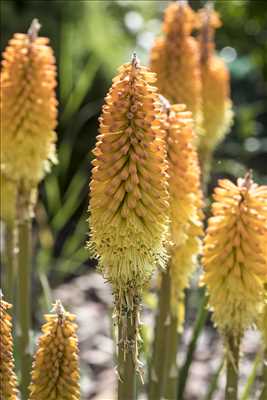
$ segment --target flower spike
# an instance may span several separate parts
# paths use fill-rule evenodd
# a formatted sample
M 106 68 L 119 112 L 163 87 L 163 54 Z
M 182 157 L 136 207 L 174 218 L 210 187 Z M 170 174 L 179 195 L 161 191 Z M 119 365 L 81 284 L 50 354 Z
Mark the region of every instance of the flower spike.
M 225 336 L 232 334 L 238 338 L 242 337 L 245 330 L 259 319 L 264 303 L 264 284 L 267 280 L 267 261 L 266 257 L 267 223 L 266 205 L 267 197 L 267 186 L 260 186 L 253 182 L 251 172 L 248 172 L 243 179 L 238 179 L 236 186 L 228 180 L 220 180 L 219 185 L 215 190 L 214 197 L 215 201 L 212 206 L 212 216 L 209 220 L 205 239 L 203 263 L 204 267 L 203 283 L 207 285 L 210 307 L 213 312 L 213 318 L 221 333 Z
M 58 299 L 51 309 L 51 314 L 45 315 L 46 322 L 41 329 L 43 333 L 39 340 L 38 347 L 36 352 L 32 370 L 32 380 L 29 388 L 30 392 L 29 400 L 59 400 L 63 399 L 70 400 L 80 400 L 79 374 L 78 357 L 78 341 L 76 333 L 77 325 L 73 322 L 76 317 L 65 310 L 60 301 Z
M 177 1 L 169 5 L 165 11 L 163 27 L 164 36 L 157 39 L 152 49 L 150 60 L 151 69 L 157 73 L 158 80 L 157 85 L 161 94 L 165 96 L 172 104 L 185 104 L 190 112 L 192 112 L 198 134 L 201 133 L 202 112 L 201 91 L 201 80 L 199 64 L 200 55 L 198 45 L 196 39 L 191 34 L 193 29 L 198 27 L 198 21 L 197 14 L 193 11 L 188 3 L 184 1 Z
M 163 267 L 167 257 L 164 245 L 168 230 L 168 192 L 166 152 L 161 107 L 157 90 L 153 85 L 156 79 L 155 74 L 140 65 L 135 53 L 131 62 L 121 66 L 106 97 L 100 120 L 100 134 L 97 138 L 97 143 L 93 152 L 95 157 L 91 183 L 90 215 L 89 222 L 91 233 L 89 247 L 98 258 L 99 268 L 107 280 L 111 282 L 114 291 L 116 315 L 119 321 L 131 314 L 138 327 L 138 309 L 143 289 L 149 281 L 153 270 L 159 265 Z M 125 347 L 128 342 L 125 336 Z
M 0 101 L 1 119 L 1 176 L 4 182 L 8 180 L 16 189 L 19 193 L 34 190 L 40 181 L 49 170 L 51 164 L 56 162 L 55 152 L 57 105 L 55 94 L 56 80 L 56 74 L 55 59 L 47 38 L 37 36 L 41 25 L 35 18 L 32 23 L 27 34 L 16 33 L 10 41 L 3 54 L 1 74 L 1 97 Z

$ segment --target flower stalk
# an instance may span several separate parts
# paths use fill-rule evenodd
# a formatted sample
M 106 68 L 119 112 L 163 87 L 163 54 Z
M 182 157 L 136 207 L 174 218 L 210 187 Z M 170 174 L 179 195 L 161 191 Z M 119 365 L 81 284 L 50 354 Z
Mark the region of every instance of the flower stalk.
M 15 222 L 5 225 L 5 237 L 4 241 L 5 245 L 4 254 L 5 273 L 3 278 L 4 280 L 4 285 L 3 285 L 6 296 L 7 301 L 14 304 L 14 292 L 15 288 L 14 285 L 16 273 L 16 246 L 17 248 L 16 239 L 16 233 Z
M 92 180 L 90 186 L 91 191 L 89 224 L 91 232 L 89 244 L 90 251 L 99 259 L 98 267 L 102 274 L 112 285 L 114 297 L 114 312 L 119 332 L 119 397 L 134 398 L 136 373 L 142 375 L 138 359 L 139 329 L 139 312 L 143 290 L 147 285 L 156 266 L 164 267 L 167 257 L 165 246 L 168 232 L 168 189 L 166 152 L 161 107 L 157 90 L 153 85 L 156 79 L 155 74 L 140 65 L 138 58 L 134 54 L 131 62 L 121 66 L 106 97 L 100 120 L 100 132 L 94 152 Z
M 16 270 L 16 212 L 17 190 L 16 183 L 6 178 L 0 168 L 0 218 L 4 225 L 4 244 L 3 255 L 4 263 L 3 274 L 1 277 L 6 300 L 12 304 L 14 303 L 14 285 Z
M 20 355 L 20 361 L 21 379 L 20 383 L 22 398 L 24 400 L 28 400 L 28 388 L 30 381 L 31 358 L 30 341 L 31 319 L 31 277 L 32 270 L 31 266 L 32 260 L 32 227 L 30 205 L 30 193 L 25 193 L 19 197 L 25 202 L 19 206 L 18 235 L 18 245 L 19 249 L 18 256 L 18 308 L 18 317 L 19 327 L 18 340 Z
M 178 328 L 180 324 L 179 317 L 179 309 L 176 314 L 170 313 L 169 318 L 168 324 L 166 332 L 167 347 L 165 364 L 163 380 L 164 382 L 164 388 L 163 395 L 164 399 L 169 400 L 176 399 L 178 386 L 178 372 L 177 355 L 179 343 L 180 334 Z M 183 303 L 180 307 L 184 307 Z
M 137 340 L 139 320 L 139 300 L 130 305 L 127 300 L 127 294 L 124 295 L 125 300 L 121 310 L 121 315 L 118 319 L 118 396 L 118 400 L 125 400 L 123 399 L 135 400 L 137 395 L 137 373 L 139 373 L 141 377 L 140 363 L 138 359 L 138 340 Z
M 238 388 L 239 366 L 239 356 L 240 338 L 237 338 L 229 334 L 226 338 L 225 349 L 226 347 L 226 379 L 225 396 L 225 400 L 238 400 Z
M 149 386 L 148 390 L 149 394 L 149 400 L 160 400 L 162 396 L 163 392 L 164 384 L 164 374 L 166 363 L 166 358 L 167 350 L 165 346 L 167 342 L 166 338 L 166 334 L 168 327 L 170 323 L 170 295 L 171 291 L 170 284 L 170 276 L 168 268 L 164 273 L 161 274 L 161 280 L 160 295 L 158 301 L 158 313 L 156 317 L 155 330 L 154 336 L 152 357 L 151 362 L 150 369 Z

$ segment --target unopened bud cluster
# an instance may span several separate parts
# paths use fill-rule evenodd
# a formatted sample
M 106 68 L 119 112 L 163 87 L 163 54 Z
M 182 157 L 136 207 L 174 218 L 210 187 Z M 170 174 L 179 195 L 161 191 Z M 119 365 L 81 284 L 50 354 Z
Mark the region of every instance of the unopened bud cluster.
M 66 311 L 58 300 L 53 309 L 51 314 L 45 315 L 46 322 L 41 329 L 43 333 L 39 340 L 38 346 L 33 365 L 32 376 L 30 387 L 30 395 L 29 400 L 80 400 L 79 375 L 78 348 L 78 342 L 76 332 L 77 326 L 74 322 L 75 316 Z

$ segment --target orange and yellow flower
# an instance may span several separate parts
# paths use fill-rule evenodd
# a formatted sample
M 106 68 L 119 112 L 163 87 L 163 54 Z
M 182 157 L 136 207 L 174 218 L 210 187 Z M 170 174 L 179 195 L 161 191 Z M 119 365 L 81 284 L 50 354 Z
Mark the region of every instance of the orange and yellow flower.
M 233 335 L 240 338 L 244 331 L 258 319 L 264 305 L 264 284 L 267 280 L 267 263 L 265 247 L 267 240 L 267 213 L 266 209 L 267 193 L 267 187 L 256 185 L 248 173 L 244 179 L 238 179 L 237 186 L 228 180 L 220 180 L 219 185 L 215 190 L 214 197 L 215 201 L 212 206 L 212 217 L 209 218 L 207 231 L 205 239 L 203 264 L 204 268 L 203 283 L 207 285 L 210 308 L 213 312 L 213 318 L 220 331 L 225 335 Z
M 16 187 L 16 192 L 29 191 L 35 188 L 50 168 L 51 163 L 56 161 L 55 151 L 57 107 L 57 103 L 55 95 L 56 77 L 55 60 L 48 39 L 37 35 L 39 27 L 38 22 L 34 19 L 28 34 L 16 33 L 10 41 L 3 54 L 1 74 L 1 98 L 0 102 L 1 118 L 1 177 L 1 186 L 10 181 L 9 186 Z M 4 193 L 5 187 L 0 191 Z
M 166 97 L 171 104 L 185 104 L 192 113 L 197 129 L 197 133 L 201 133 L 202 113 L 201 86 L 200 59 L 199 47 L 196 39 L 191 34 L 192 30 L 198 26 L 198 20 L 197 15 L 186 2 L 181 1 L 170 4 L 166 9 L 164 18 L 163 29 L 165 36 L 157 39 L 152 49 L 150 63 L 152 70 L 157 73 L 157 85 L 161 94 Z
M 168 200 L 166 150 L 162 126 L 161 105 L 156 88 L 152 85 L 155 81 L 155 74 L 150 72 L 147 68 L 141 67 L 137 58 L 133 56 L 133 61 L 122 66 L 117 77 L 113 79 L 113 84 L 107 95 L 100 120 L 100 132 L 94 152 L 95 157 L 91 184 L 90 217 L 89 221 L 91 232 L 90 247 L 99 259 L 99 266 L 105 276 L 112 284 L 116 292 L 127 291 L 133 288 L 140 290 L 146 285 L 156 265 L 164 265 L 166 257 L 164 245 L 168 229 Z
M 29 388 L 30 392 L 29 400 L 80 400 L 79 371 L 78 342 L 76 333 L 77 325 L 73 322 L 76 317 L 65 310 L 59 300 L 55 304 L 51 314 L 45 315 L 46 323 L 42 328 L 43 335 L 40 337 L 33 365 L 31 383 Z

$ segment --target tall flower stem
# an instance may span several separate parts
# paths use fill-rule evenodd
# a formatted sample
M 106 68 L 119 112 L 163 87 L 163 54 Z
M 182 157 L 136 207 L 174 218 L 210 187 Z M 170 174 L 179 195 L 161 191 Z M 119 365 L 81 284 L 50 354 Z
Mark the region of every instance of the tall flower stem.
M 118 340 L 118 377 L 119 375 L 118 384 L 118 400 L 135 400 L 137 396 L 137 389 L 136 391 L 137 381 L 138 362 L 137 358 L 138 350 L 137 348 L 138 344 L 138 305 L 134 305 L 128 310 L 129 305 L 126 300 L 124 305 L 122 305 L 122 313 L 118 319 L 118 333 L 119 331 Z
M 5 229 L 5 247 L 4 251 L 5 255 L 5 273 L 3 281 L 4 281 L 4 291 L 6 300 L 12 304 L 14 303 L 14 283 L 16 268 L 16 241 L 15 234 L 16 236 L 15 227 L 15 223 L 14 222 L 10 223 L 7 223 Z
M 179 342 L 178 325 L 178 310 L 175 316 L 170 313 L 171 317 L 170 323 L 168 327 L 165 341 L 166 361 L 165 365 L 164 382 L 164 387 L 163 391 L 164 395 L 164 399 L 169 400 L 176 399 L 177 394 L 178 384 L 177 380 L 178 378 L 178 374 L 177 355 Z
M 26 400 L 28 397 L 28 386 L 30 382 L 31 356 L 30 349 L 31 307 L 31 252 L 31 217 L 27 206 L 19 210 L 18 233 L 18 245 L 19 249 L 18 258 L 18 285 L 19 321 L 20 334 L 19 339 L 21 379 L 21 386 L 22 400 Z
M 238 400 L 238 382 L 239 360 L 239 350 L 240 340 L 233 336 L 229 335 L 226 340 L 227 340 L 226 347 L 227 345 L 227 370 L 226 383 L 225 396 L 225 400 Z
M 153 351 L 150 370 L 149 395 L 149 400 L 160 400 L 163 394 L 166 379 L 172 378 L 171 377 L 166 370 L 167 366 L 170 366 L 176 357 L 177 345 L 176 329 L 175 332 L 169 327 L 173 327 L 174 323 L 171 316 L 170 302 L 171 294 L 170 275 L 168 269 L 161 277 L 161 285 L 159 297 L 159 311 L 156 320 L 154 343 Z M 177 384 L 177 375 L 174 383 L 172 381 L 172 387 Z M 173 354 L 168 354 L 170 350 Z M 170 331 L 172 336 L 170 338 Z

